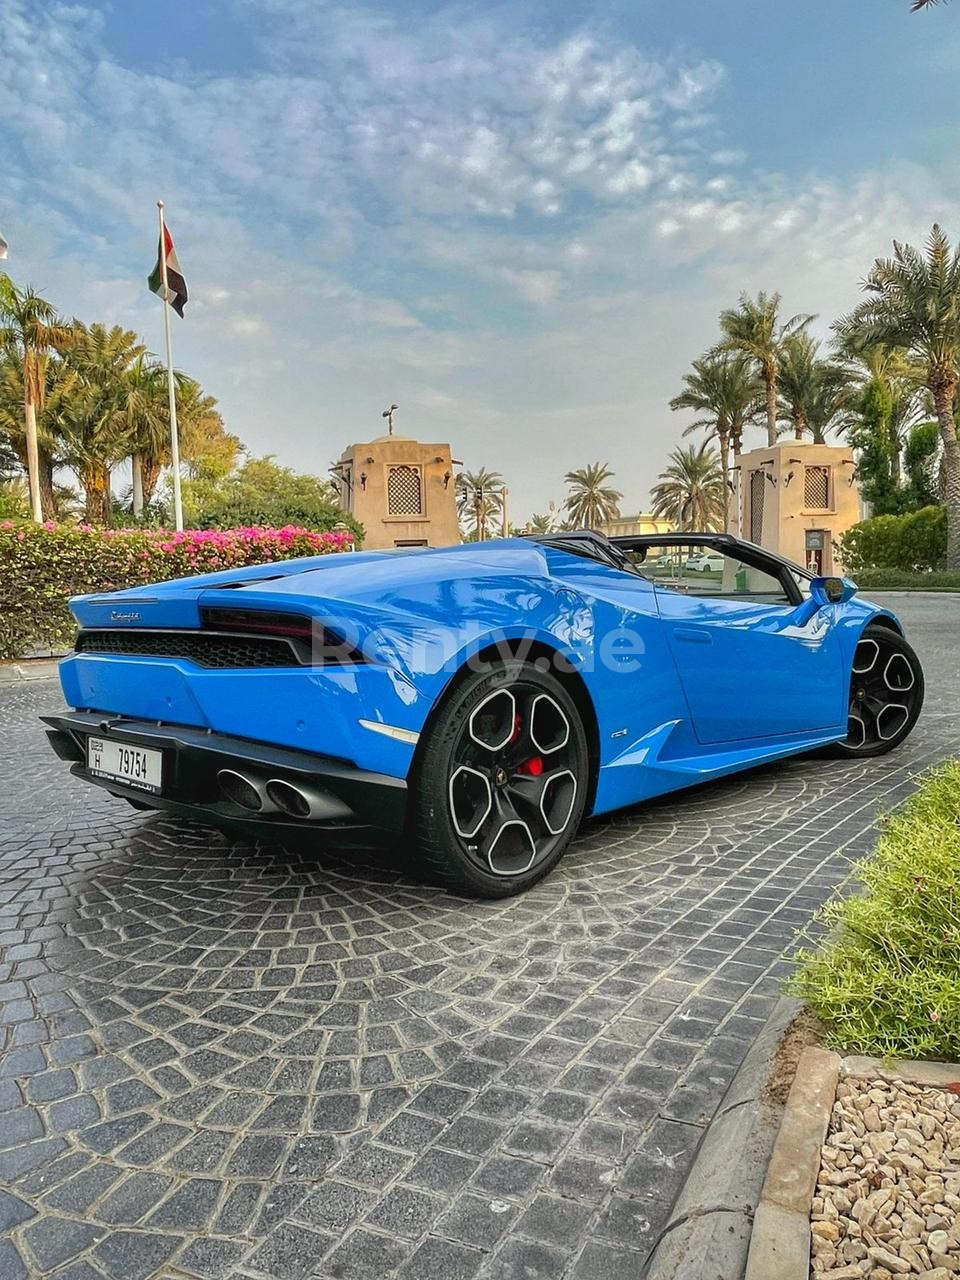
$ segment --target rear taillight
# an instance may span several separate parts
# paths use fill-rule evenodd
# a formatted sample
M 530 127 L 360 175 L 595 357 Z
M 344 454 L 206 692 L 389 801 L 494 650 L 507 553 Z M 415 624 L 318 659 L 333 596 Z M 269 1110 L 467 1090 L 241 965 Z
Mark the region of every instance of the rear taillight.
M 238 634 L 280 637 L 310 645 L 312 661 L 322 663 L 347 663 L 364 661 L 362 653 L 348 641 L 342 631 L 327 625 L 321 620 L 298 614 L 274 611 L 213 607 L 201 608 L 201 620 L 203 629 Z
M 310 642 L 314 635 L 314 620 L 306 616 L 292 613 L 212 607 L 201 609 L 202 626 L 207 629 L 245 634 L 272 635 L 298 639 Z

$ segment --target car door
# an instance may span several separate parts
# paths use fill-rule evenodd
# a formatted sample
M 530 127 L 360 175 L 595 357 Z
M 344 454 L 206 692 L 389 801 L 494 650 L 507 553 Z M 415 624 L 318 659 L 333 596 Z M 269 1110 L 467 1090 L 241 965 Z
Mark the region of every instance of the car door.
M 685 572 L 685 563 L 677 557 L 673 574 L 652 571 L 658 607 L 698 739 L 704 745 L 811 733 L 842 725 L 846 719 L 843 661 L 835 627 L 836 605 L 813 611 L 790 568 L 744 545 L 732 543 L 722 549 L 712 544 L 708 550 L 722 557 L 722 567 Z M 695 555 L 708 548 L 691 546 L 688 538 L 683 544 Z M 653 558 L 665 549 L 661 542 Z

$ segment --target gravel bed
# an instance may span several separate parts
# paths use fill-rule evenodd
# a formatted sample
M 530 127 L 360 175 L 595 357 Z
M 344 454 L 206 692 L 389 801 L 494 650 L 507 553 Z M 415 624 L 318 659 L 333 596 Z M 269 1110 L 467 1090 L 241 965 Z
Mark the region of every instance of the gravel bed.
M 920 1276 L 927 1280 L 958 1280 L 960 1276 L 960 1098 L 948 1090 L 887 1081 L 848 1079 L 839 1083 L 811 1212 L 812 1276 L 840 1280 L 893 1280 L 898 1276 Z

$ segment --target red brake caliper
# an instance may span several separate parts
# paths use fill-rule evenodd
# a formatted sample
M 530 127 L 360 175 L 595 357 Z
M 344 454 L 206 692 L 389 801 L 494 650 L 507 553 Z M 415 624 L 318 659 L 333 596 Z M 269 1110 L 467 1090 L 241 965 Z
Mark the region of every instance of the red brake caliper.
M 541 756 L 535 756 L 517 766 L 516 773 L 523 775 L 537 777 L 541 776 L 544 770 L 544 764 Z M 515 717 L 514 731 L 510 740 L 510 744 L 517 742 L 522 732 L 522 718 L 518 713 Z

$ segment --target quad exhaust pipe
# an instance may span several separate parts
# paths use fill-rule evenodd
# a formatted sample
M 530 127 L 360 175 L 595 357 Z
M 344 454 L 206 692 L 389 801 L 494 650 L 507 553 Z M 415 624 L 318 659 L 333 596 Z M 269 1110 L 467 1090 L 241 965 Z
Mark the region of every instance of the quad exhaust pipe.
M 227 798 L 247 811 L 266 815 L 277 811 L 277 807 L 268 794 L 266 782 L 254 775 L 248 775 L 232 769 L 221 769 L 217 776 L 221 791 Z
M 346 804 L 328 791 L 307 783 L 294 783 L 281 779 L 272 779 L 267 784 L 267 794 L 274 804 L 288 816 L 305 819 L 336 819 L 351 816 L 351 811 Z
M 249 812 L 265 816 L 278 813 L 300 820 L 336 820 L 353 816 L 349 806 L 331 793 L 310 783 L 293 782 L 279 777 L 267 780 L 231 769 L 221 769 L 217 775 L 220 788 L 225 797 Z

